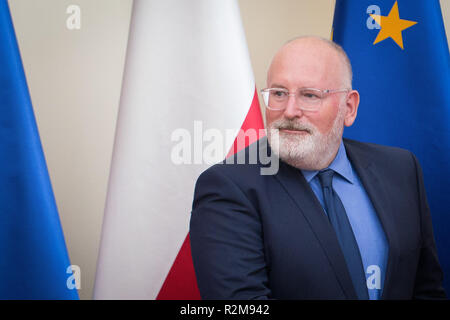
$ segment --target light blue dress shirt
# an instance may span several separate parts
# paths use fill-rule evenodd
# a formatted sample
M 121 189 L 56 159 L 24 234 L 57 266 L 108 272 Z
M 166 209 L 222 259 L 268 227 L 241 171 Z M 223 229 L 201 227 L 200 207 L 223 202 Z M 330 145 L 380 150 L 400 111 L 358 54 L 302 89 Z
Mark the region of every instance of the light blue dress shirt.
M 334 170 L 337 174 L 334 175 L 332 184 L 334 189 L 339 196 L 344 206 L 354 233 L 360 251 L 365 272 L 369 296 L 370 300 L 378 300 L 381 296 L 384 283 L 388 253 L 388 243 L 382 226 L 374 208 L 359 178 L 347 157 L 344 144 L 342 140 L 339 149 L 335 158 L 328 168 Z M 324 208 L 323 194 L 321 185 L 317 175 L 318 171 L 314 171 L 302 170 L 303 175 L 308 182 L 321 204 Z

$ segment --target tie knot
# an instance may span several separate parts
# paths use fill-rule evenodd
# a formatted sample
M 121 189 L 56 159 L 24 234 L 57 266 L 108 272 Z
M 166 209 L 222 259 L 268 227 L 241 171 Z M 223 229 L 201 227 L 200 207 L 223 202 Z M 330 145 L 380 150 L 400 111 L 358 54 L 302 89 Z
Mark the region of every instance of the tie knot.
M 322 188 L 328 187 L 331 188 L 332 186 L 332 180 L 334 173 L 335 172 L 331 169 L 327 169 L 325 170 L 319 171 L 318 175 Z

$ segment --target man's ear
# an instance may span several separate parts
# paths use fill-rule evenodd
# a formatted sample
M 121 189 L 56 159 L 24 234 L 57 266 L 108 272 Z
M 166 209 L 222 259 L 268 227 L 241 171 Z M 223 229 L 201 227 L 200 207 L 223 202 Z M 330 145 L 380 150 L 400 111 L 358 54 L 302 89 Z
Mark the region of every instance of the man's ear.
M 346 101 L 345 102 L 346 114 L 344 120 L 344 125 L 348 127 L 350 127 L 354 122 L 356 118 L 359 104 L 360 98 L 359 92 L 356 90 L 351 90 L 347 95 Z

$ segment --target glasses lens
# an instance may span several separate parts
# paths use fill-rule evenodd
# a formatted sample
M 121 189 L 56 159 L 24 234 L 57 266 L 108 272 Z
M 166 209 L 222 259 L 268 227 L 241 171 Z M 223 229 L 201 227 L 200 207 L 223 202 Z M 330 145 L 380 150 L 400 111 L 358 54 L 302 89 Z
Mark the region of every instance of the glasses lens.
M 288 98 L 289 94 L 287 90 L 280 89 L 274 88 L 270 88 L 272 89 L 267 89 L 261 92 L 266 106 L 271 109 L 277 110 L 281 110 L 285 108 Z
M 320 90 L 310 89 L 301 89 L 298 96 L 299 100 L 304 104 L 309 106 L 310 105 L 314 105 L 319 104 L 322 98 L 322 93 Z
M 299 90 L 297 98 L 297 105 L 303 110 L 311 111 L 315 111 L 319 109 L 321 104 L 322 98 L 322 91 L 315 89 L 304 88 Z

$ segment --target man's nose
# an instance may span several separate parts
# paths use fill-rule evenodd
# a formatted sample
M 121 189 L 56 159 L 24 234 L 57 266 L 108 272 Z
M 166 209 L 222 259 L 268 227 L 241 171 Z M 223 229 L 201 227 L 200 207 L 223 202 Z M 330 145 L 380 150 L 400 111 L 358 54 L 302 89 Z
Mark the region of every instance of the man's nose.
M 288 98 L 287 105 L 284 111 L 284 116 L 288 119 L 300 118 L 303 114 L 303 112 L 297 104 L 296 97 L 296 95 L 292 94 L 290 94 Z

